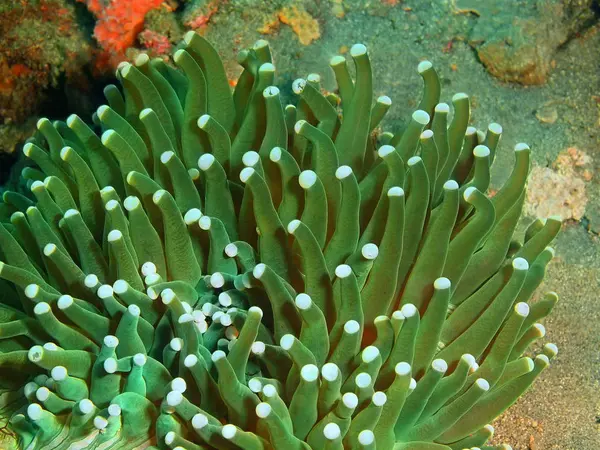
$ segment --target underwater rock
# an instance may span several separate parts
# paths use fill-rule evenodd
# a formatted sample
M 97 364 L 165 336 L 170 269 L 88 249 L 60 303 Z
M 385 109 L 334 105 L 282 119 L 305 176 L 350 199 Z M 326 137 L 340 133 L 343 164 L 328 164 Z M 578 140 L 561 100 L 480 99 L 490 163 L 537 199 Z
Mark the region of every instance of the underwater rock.
M 504 81 L 514 82 L 529 85 L 537 85 L 545 83 L 552 66 L 553 56 L 559 47 L 597 20 L 593 7 L 594 0 L 542 0 L 522 2 L 516 2 L 501 0 L 456 0 L 454 4 L 458 13 L 471 13 L 479 17 L 469 36 L 469 41 L 483 64 L 492 75 Z

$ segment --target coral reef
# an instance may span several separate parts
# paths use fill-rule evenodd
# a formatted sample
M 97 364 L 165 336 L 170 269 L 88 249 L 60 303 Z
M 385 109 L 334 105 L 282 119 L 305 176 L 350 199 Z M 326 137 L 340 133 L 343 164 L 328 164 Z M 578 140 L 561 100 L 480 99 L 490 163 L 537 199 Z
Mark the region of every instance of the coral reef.
M 97 19 L 94 30 L 94 35 L 101 49 L 106 52 L 106 57 L 112 59 L 118 63 L 119 58 L 123 58 L 125 51 L 135 43 L 138 33 L 142 30 L 146 14 L 155 9 L 168 6 L 166 0 L 77 0 L 85 3 L 88 9 Z
M 40 0 L 33 2 L 4 2 L 0 7 L 0 104 L 0 151 L 12 152 L 20 141 L 35 129 L 35 121 L 27 120 L 37 112 L 41 105 L 47 98 L 47 89 L 57 86 L 62 78 L 66 78 L 66 83 L 74 85 L 86 82 L 80 68 L 90 60 L 90 46 L 84 31 L 77 26 L 75 11 L 72 5 L 62 0 Z
M 297 105 L 282 105 L 269 47 L 264 40 L 239 55 L 243 71 L 232 92 L 219 56 L 206 40 L 191 31 L 173 57 L 177 69 L 143 54 L 118 68 L 122 90 L 111 84 L 104 89 L 108 104 L 97 109 L 92 127 L 74 114 L 64 122 L 38 121 L 39 135 L 25 144 L 24 153 L 35 165 L 21 171 L 30 193 L 5 192 L 0 209 L 0 275 L 3 295 L 0 305 L 0 370 L 2 411 L 21 448 L 39 449 L 77 444 L 78 448 L 137 448 L 350 449 L 441 450 L 485 447 L 494 432 L 490 423 L 524 393 L 558 352 L 550 343 L 533 359 L 522 354 L 543 335 L 540 322 L 558 301 L 552 292 L 533 305 L 528 304 L 555 252 L 549 246 L 562 225 L 555 216 L 533 222 L 520 240 L 513 236 L 524 203 L 531 149 L 525 144 L 516 145 L 514 172 L 493 198 L 485 194 L 503 128 L 493 122 L 484 132 L 469 126 L 470 108 L 468 95 L 455 94 L 451 121 L 449 105 L 440 102 L 440 80 L 430 61 L 417 66 L 425 86 L 423 97 L 404 130 L 396 134 L 375 132 L 392 103 L 388 97 L 373 98 L 371 64 L 365 45 L 357 44 L 350 49 L 356 75 L 353 80 L 345 57 L 335 55 L 330 62 L 338 84 L 338 93 L 323 93 L 316 73 L 292 83 Z

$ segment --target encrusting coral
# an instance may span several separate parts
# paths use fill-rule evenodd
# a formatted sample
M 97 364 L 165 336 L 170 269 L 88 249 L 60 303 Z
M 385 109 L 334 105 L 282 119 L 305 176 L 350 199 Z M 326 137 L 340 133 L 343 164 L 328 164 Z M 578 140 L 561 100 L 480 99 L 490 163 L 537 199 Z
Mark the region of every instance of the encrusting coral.
M 74 114 L 65 122 L 38 121 L 39 134 L 26 144 L 23 152 L 36 164 L 22 171 L 32 194 L 4 193 L 0 229 L 2 296 L 0 307 L 0 373 L 2 413 L 22 449 L 112 448 L 209 449 L 371 449 L 422 450 L 501 449 L 509 446 L 485 446 L 494 432 L 489 423 L 524 393 L 558 350 L 550 343 L 533 359 L 522 354 L 545 333 L 540 323 L 558 300 L 553 292 L 531 306 L 527 303 L 542 279 L 554 251 L 547 247 L 559 231 L 561 221 L 553 217 L 531 223 L 520 242 L 512 239 L 524 200 L 531 151 L 525 143 L 515 146 L 515 168 L 503 187 L 491 198 L 485 195 L 502 127 L 492 123 L 484 133 L 469 126 L 469 98 L 464 94 L 454 95 L 451 121 L 448 104 L 440 103 L 440 81 L 430 62 L 418 64 L 426 88 L 420 105 L 403 132 L 396 134 L 375 132 L 392 101 L 386 96 L 373 100 L 370 60 L 365 45 L 355 44 L 350 52 L 357 71 L 353 80 L 345 57 L 331 59 L 340 94 L 322 94 L 318 74 L 293 82 L 298 105 L 282 105 L 268 45 L 262 40 L 238 57 L 244 70 L 232 92 L 217 52 L 193 31 L 174 55 L 175 68 L 141 54 L 133 64 L 122 63 L 116 73 L 123 89 L 110 85 L 104 90 L 108 104 L 97 109 L 92 128 Z

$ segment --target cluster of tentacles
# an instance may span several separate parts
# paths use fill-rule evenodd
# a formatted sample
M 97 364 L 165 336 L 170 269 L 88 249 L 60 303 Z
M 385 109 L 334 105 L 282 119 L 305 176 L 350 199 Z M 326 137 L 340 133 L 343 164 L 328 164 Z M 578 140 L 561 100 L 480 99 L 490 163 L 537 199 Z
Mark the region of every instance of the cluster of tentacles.
M 502 130 L 494 123 L 484 132 L 469 126 L 469 97 L 459 93 L 452 98 L 454 114 L 440 99 L 440 81 L 430 62 L 418 65 L 426 90 L 416 113 L 400 133 L 379 133 L 378 126 L 392 102 L 385 96 L 373 99 L 371 66 L 365 45 L 352 46 L 355 77 L 341 55 L 330 60 L 338 85 L 337 93 L 323 93 L 318 74 L 293 82 L 296 105 L 282 105 L 269 49 L 264 40 L 239 55 L 243 71 L 232 91 L 218 54 L 202 37 L 190 32 L 170 64 L 140 55 L 133 64 L 123 63 L 116 72 L 122 88 L 111 85 L 104 90 L 108 105 L 100 106 L 89 125 L 73 114 L 65 122 L 40 119 L 37 133 L 23 148 L 32 163 L 21 172 L 27 192 L 5 192 L 0 209 L 0 302 L 0 410 L 21 449 L 243 449 L 248 450 L 333 449 L 460 450 L 465 448 L 500 449 L 508 446 L 485 446 L 494 432 L 489 423 L 519 398 L 556 354 L 556 346 L 547 343 L 534 359 L 522 355 L 545 331 L 540 323 L 558 300 L 552 292 L 530 306 L 527 302 L 541 281 L 554 252 L 548 246 L 559 230 L 561 221 L 553 217 L 533 222 L 518 241 L 513 237 L 523 204 L 531 150 L 524 144 L 516 145 L 514 171 L 494 197 L 487 197 L 491 166 Z

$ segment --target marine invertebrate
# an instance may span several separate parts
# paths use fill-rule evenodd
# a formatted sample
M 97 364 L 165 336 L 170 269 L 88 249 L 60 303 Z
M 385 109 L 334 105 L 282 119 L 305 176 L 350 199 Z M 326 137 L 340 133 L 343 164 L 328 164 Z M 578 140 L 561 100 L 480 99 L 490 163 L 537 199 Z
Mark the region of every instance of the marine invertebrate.
M 122 88 L 106 87 L 107 102 L 94 117 L 99 136 L 76 115 L 55 124 L 43 119 L 37 124 L 40 132 L 23 150 L 38 166 L 23 170 L 34 200 L 16 192 L 5 193 L 1 211 L 10 222 L 0 226 L 0 276 L 5 282 L 0 335 L 4 411 L 23 448 L 46 448 L 80 442 L 94 448 L 177 448 L 312 449 L 330 448 L 459 449 L 483 446 L 493 433 L 488 423 L 511 405 L 547 366 L 557 349 L 549 343 L 534 360 L 521 354 L 544 333 L 537 321 L 549 313 L 557 299 L 553 293 L 531 307 L 526 303 L 542 279 L 553 252 L 548 246 L 561 226 L 556 217 L 532 223 L 520 244 L 512 238 L 522 207 L 529 164 L 529 146 L 517 144 L 515 169 L 503 188 L 490 200 L 485 193 L 502 128 L 492 123 L 484 134 L 469 126 L 469 99 L 464 93 L 453 96 L 454 115 L 448 122 L 449 106 L 440 102 L 440 83 L 430 62 L 418 66 L 426 88 L 421 102 L 403 133 L 372 134 L 392 102 L 385 96 L 373 101 L 370 60 L 364 44 L 351 47 L 357 77 L 352 80 L 344 57 L 331 59 L 340 94 L 322 94 L 315 73 L 292 83 L 298 106 L 282 105 L 268 46 L 263 40 L 239 56 L 244 70 L 232 93 L 217 52 L 193 31 L 173 57 L 177 69 L 143 55 L 118 67 Z
M 104 2 L 97 0 L 78 0 L 87 4 L 88 9 L 98 18 L 94 31 L 94 35 L 98 42 L 101 48 L 107 52 L 122 56 L 127 48 L 133 45 L 138 33 L 142 30 L 146 14 L 150 11 L 159 7 L 163 4 L 163 0 L 119 1 L 112 1 Z

